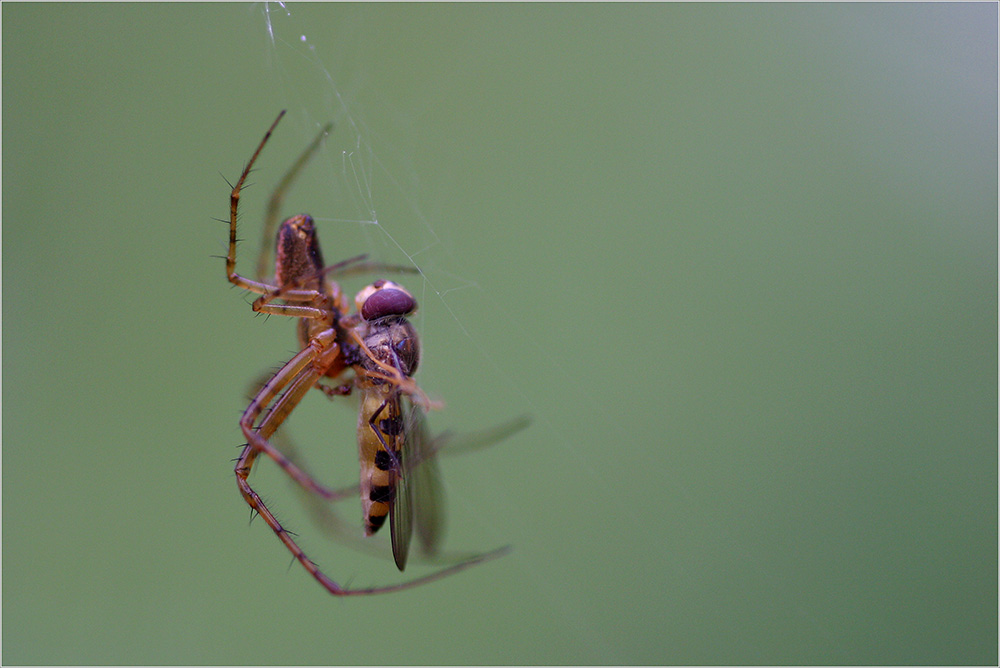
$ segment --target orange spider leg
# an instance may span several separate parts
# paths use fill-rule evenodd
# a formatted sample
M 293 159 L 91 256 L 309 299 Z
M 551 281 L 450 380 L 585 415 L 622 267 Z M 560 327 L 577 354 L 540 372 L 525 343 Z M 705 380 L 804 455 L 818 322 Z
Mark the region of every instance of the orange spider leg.
M 247 446 L 236 464 L 237 477 L 245 481 L 257 453 L 262 452 L 270 457 L 301 485 L 328 499 L 340 498 L 339 494 L 321 485 L 299 468 L 270 443 L 268 439 L 277 429 L 326 370 L 339 356 L 339 347 L 333 342 L 334 330 L 328 330 L 315 338 L 307 348 L 296 355 L 262 387 L 245 411 L 240 421 L 240 426 L 247 441 Z M 254 423 L 267 407 L 281 393 L 256 429 Z
M 270 136 L 286 111 L 282 110 L 267 132 L 250 159 L 232 190 L 230 198 L 230 225 L 229 248 L 226 260 L 226 270 L 228 280 L 235 285 L 259 294 L 265 294 L 274 288 L 265 283 L 248 279 L 235 272 L 236 257 L 238 205 L 241 190 L 252 167 Z

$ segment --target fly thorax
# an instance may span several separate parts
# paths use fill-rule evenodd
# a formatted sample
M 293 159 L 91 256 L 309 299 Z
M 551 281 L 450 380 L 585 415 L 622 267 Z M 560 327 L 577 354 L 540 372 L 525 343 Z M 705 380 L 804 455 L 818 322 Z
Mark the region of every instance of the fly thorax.
M 363 364 L 367 370 L 378 373 L 384 373 L 378 362 L 393 367 L 405 376 L 411 376 L 416 370 L 419 360 L 419 341 L 415 328 L 405 317 L 391 316 L 369 322 L 364 340 L 365 345 L 371 353 L 371 357 L 365 356 Z

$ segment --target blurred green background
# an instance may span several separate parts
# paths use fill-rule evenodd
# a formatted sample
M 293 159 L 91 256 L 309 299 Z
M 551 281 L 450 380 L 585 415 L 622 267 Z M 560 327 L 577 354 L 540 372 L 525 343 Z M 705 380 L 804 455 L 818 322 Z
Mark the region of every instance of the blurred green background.
M 997 6 L 985 5 L 376 5 L 3 5 L 3 663 L 141 664 L 997 663 Z M 425 587 L 383 597 L 335 599 L 313 582 L 240 499 L 231 471 L 247 384 L 294 353 L 293 322 L 253 316 L 246 296 L 226 283 L 222 267 L 229 186 L 281 108 L 288 109 L 243 198 L 240 268 L 250 274 L 268 192 L 321 125 L 332 119 L 336 129 L 286 201 L 285 212 L 316 215 L 328 262 L 364 252 L 423 272 L 403 279 L 418 296 L 424 355 L 418 380 L 447 406 L 430 417 L 434 430 L 476 431 L 527 413 L 533 425 L 489 450 L 443 461 L 450 506 L 448 549 L 458 553 L 514 544 L 512 555 Z M 267 461 L 254 476 L 265 497 L 330 576 L 356 586 L 400 582 L 382 536 L 372 555 L 329 540 L 287 480 Z M 355 480 L 354 404 L 332 405 L 316 392 L 295 414 L 291 431 L 314 471 L 332 484 Z M 352 535 L 361 531 L 359 503 L 335 508 Z

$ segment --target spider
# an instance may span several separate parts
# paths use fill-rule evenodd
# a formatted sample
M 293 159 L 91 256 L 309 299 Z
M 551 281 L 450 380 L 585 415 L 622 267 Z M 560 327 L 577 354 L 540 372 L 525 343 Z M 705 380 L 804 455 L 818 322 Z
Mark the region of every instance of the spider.
M 267 131 L 231 191 L 226 276 L 232 284 L 259 295 L 253 303 L 253 311 L 297 318 L 300 350 L 260 387 L 239 420 L 240 428 L 247 441 L 234 466 L 238 488 L 253 512 L 261 516 L 299 563 L 330 593 L 337 596 L 377 594 L 403 590 L 436 580 L 507 553 L 507 547 L 474 556 L 424 576 L 388 586 L 349 589 L 328 577 L 301 549 L 247 480 L 259 455 L 267 455 L 306 490 L 333 501 L 342 498 L 349 492 L 332 490 L 320 484 L 273 445 L 269 440 L 312 387 L 334 398 L 360 390 L 361 400 L 357 434 L 361 464 L 361 495 L 367 536 L 375 533 L 389 519 L 394 561 L 401 572 L 405 567 L 414 524 L 424 552 L 433 553 L 439 538 L 439 518 L 431 482 L 437 445 L 425 433 L 423 409 L 440 407 L 429 400 L 412 379 L 421 355 L 416 331 L 407 318 L 418 308 L 415 299 L 401 285 L 381 279 L 361 290 L 354 300 L 355 312 L 351 314 L 341 288 L 328 276 L 349 271 L 398 268 L 366 262 L 363 255 L 325 267 L 312 217 L 303 213 L 282 221 L 276 234 L 273 284 L 264 279 L 269 253 L 260 253 L 256 281 L 236 273 L 236 236 L 239 196 L 250 170 L 284 114 L 282 110 Z M 265 236 L 272 234 L 280 204 L 289 185 L 332 126 L 327 125 L 304 151 L 272 193 L 265 218 Z

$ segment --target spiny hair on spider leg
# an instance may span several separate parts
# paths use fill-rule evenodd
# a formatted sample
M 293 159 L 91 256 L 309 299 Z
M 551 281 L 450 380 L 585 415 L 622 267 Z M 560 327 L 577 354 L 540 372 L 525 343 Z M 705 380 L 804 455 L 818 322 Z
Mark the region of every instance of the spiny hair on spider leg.
M 285 528 L 283 524 L 279 520 L 278 524 L 280 533 L 285 533 L 289 535 L 295 537 L 299 535 Z M 256 518 L 260 516 L 260 512 L 251 507 L 250 510 L 250 517 L 249 524 L 251 525 Z
M 224 240 L 219 240 L 218 244 L 221 250 L 225 250 L 228 255 L 228 239 Z M 227 259 L 227 255 L 215 255 L 211 257 L 219 257 L 223 259 Z M 237 286 L 231 284 L 232 288 Z
M 266 421 L 271 412 L 273 412 L 275 406 L 272 405 L 267 407 L 262 410 L 257 420 L 257 424 L 251 428 L 259 433 L 262 423 Z M 280 396 L 284 397 L 284 391 Z M 286 422 L 288 418 L 286 415 Z
M 278 533 L 282 533 L 296 538 L 300 537 L 298 533 L 284 527 L 286 526 L 279 523 L 279 529 Z
M 248 398 L 253 399 L 255 395 L 269 383 L 273 381 L 276 376 L 285 365 L 285 363 L 280 362 L 272 364 L 266 379 L 256 385 L 252 395 Z M 268 406 L 266 410 L 271 409 Z
M 296 536 L 297 534 L 285 528 L 285 524 L 278 516 L 278 514 L 275 510 L 275 506 L 278 505 L 272 498 L 265 498 L 263 494 L 256 492 L 256 494 L 263 506 L 269 510 L 276 520 L 281 531 L 290 535 Z M 259 516 L 259 512 L 251 507 L 251 522 L 253 521 L 254 517 Z M 269 524 L 268 526 L 269 530 L 273 530 Z
M 292 555 L 289 563 L 288 570 L 290 572 L 294 564 L 301 561 L 300 557 Z M 307 556 L 303 554 L 302 557 L 307 561 L 314 567 L 318 569 L 319 565 L 313 560 Z

